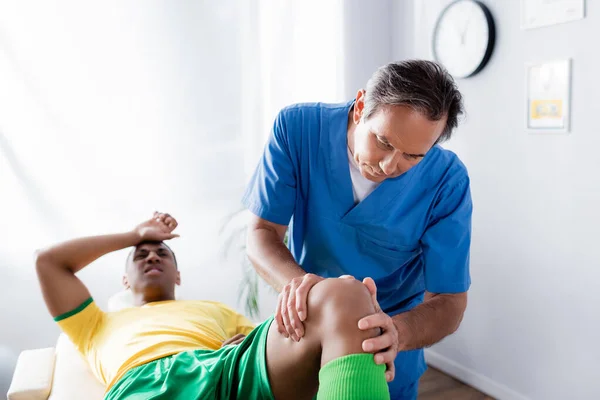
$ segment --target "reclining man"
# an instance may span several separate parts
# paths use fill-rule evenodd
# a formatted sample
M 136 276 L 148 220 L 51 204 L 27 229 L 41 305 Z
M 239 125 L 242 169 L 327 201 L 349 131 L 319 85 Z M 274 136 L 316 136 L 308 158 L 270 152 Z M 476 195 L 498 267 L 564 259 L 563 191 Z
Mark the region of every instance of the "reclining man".
M 357 323 L 360 319 L 373 313 L 378 306 L 373 295 L 362 282 L 349 278 L 328 279 L 318 283 L 309 293 L 305 337 L 299 343 L 280 334 L 271 318 L 256 327 L 247 319 L 223 304 L 209 301 L 175 301 L 175 285 L 180 285 L 180 276 L 174 252 L 163 242 L 179 236 L 171 232 L 177 227 L 177 221 L 167 214 L 155 213 L 153 217 L 129 232 L 76 239 L 59 244 L 37 253 L 36 266 L 43 296 L 50 313 L 86 360 L 94 373 L 107 387 L 106 399 L 186 399 L 312 399 L 316 394 L 318 399 L 390 399 L 385 376 L 385 365 L 376 365 L 373 354 L 362 352 L 362 342 L 374 339 L 380 332 L 372 330 L 360 330 Z M 128 258 L 123 284 L 132 291 L 136 306 L 116 312 L 104 312 L 96 305 L 86 287 L 76 276 L 77 272 L 104 254 L 134 246 Z

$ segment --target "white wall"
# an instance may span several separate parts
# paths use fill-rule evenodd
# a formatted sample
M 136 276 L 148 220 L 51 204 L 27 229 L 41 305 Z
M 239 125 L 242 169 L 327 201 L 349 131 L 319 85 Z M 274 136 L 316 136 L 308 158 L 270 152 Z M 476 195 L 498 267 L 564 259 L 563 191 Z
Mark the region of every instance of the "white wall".
M 183 297 L 221 300 L 235 307 L 240 266 L 219 261 L 217 229 L 224 214 L 239 207 L 244 182 L 240 114 L 240 91 L 241 71 L 236 1 L 205 2 L 189 1 L 151 1 L 123 2 L 114 0 L 94 3 L 74 1 L 54 2 L 22 1 L 0 3 L 0 211 L 0 277 L 0 398 L 6 391 L 16 357 L 21 349 L 53 345 L 59 333 L 44 307 L 35 276 L 32 258 L 34 249 L 74 236 L 107 233 L 131 228 L 156 210 L 167 211 L 179 219 L 181 237 L 172 243 L 181 267 L 183 283 L 181 293 Z M 98 302 L 105 305 L 109 296 L 119 291 L 125 256 L 122 251 L 98 262 L 80 274 Z
M 600 80 L 597 73 L 600 60 L 595 43 L 600 23 L 600 2 L 587 1 L 587 17 L 580 21 L 528 31 L 519 30 L 519 1 L 486 0 L 497 23 L 497 45 L 489 65 L 478 76 L 458 82 L 464 96 L 468 115 L 448 146 L 457 152 L 468 167 L 471 176 L 474 207 L 471 269 L 473 282 L 466 317 L 458 333 L 434 347 L 429 354 L 431 361 L 483 387 L 500 398 L 561 399 L 600 399 L 598 368 L 600 364 L 600 345 L 597 339 L 600 328 L 600 291 L 596 288 L 600 278 L 600 254 L 597 246 L 600 196 L 600 158 L 597 153 L 600 143 L 599 129 L 596 118 L 600 110 Z M 572 132 L 568 135 L 530 135 L 524 130 L 525 113 L 524 64 L 528 62 L 568 58 L 573 58 Z M 414 38 L 413 49 L 396 48 L 395 58 L 411 57 L 430 58 L 431 35 L 438 13 L 450 1 L 442 0 L 415 0 L 414 5 L 414 26 L 403 33 Z M 406 16 L 395 14 L 398 21 Z
M 344 95 L 346 100 L 350 100 L 356 96 L 358 90 L 366 87 L 366 83 L 375 70 L 382 65 L 389 62 L 392 54 L 392 45 L 394 37 L 392 33 L 393 25 L 393 12 L 394 2 L 390 0 L 372 0 L 368 2 L 360 0 L 343 0 L 343 41 L 344 45 L 343 80 Z

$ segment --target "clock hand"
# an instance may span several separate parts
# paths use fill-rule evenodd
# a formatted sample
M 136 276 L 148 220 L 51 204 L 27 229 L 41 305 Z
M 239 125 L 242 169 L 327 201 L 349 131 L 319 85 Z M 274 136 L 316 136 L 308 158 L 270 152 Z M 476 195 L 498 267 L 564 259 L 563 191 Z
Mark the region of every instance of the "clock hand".
M 461 39 L 461 45 L 464 45 L 465 43 L 465 36 L 468 29 L 468 27 L 472 19 L 474 10 L 472 8 L 471 10 L 468 17 L 464 27 L 460 35 Z

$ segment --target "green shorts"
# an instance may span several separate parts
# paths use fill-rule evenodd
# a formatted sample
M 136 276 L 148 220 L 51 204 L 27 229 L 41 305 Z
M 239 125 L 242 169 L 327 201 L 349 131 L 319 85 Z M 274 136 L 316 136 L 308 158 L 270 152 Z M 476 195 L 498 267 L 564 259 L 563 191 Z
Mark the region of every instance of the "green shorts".
M 188 351 L 158 359 L 130 370 L 106 393 L 105 400 L 157 400 L 161 399 L 178 400 L 246 399 L 253 400 L 274 400 L 269 383 L 266 365 L 266 340 L 273 317 L 256 327 L 239 345 L 229 345 L 217 350 L 200 350 Z

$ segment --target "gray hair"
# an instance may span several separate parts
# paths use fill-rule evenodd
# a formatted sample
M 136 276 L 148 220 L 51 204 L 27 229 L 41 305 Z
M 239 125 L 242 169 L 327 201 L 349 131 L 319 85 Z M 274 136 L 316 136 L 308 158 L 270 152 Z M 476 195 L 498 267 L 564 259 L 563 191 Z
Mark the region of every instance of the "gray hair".
M 421 113 L 432 121 L 438 121 L 447 116 L 446 126 L 437 142 L 442 142 L 450 139 L 453 130 L 458 124 L 458 117 L 464 113 L 461 93 L 460 93 L 454 80 L 444 67 L 434 62 L 423 60 L 408 60 L 388 64 L 379 68 L 372 76 L 367 84 L 363 117 L 366 120 L 378 111 L 382 105 L 406 105 Z

